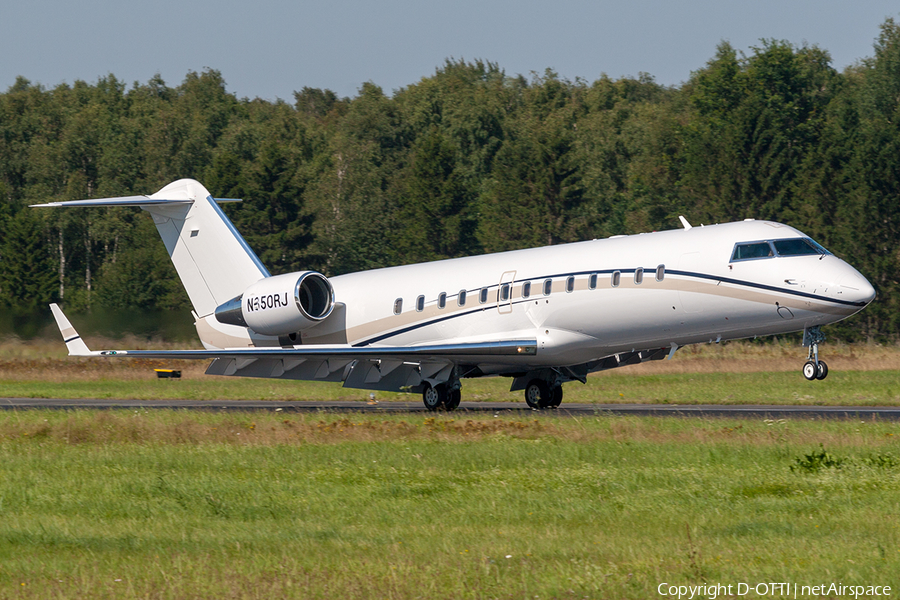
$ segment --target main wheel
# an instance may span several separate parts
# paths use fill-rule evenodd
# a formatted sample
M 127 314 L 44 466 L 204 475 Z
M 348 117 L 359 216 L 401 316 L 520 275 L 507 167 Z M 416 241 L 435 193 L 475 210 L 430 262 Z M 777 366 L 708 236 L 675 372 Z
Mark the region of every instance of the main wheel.
M 563 389 L 561 385 L 557 385 L 551 389 L 551 403 L 547 406 L 555 408 L 559 407 L 562 401 L 563 397 Z
M 547 407 L 551 397 L 550 389 L 547 383 L 540 379 L 534 379 L 526 385 L 525 394 L 526 402 L 531 409 L 541 409 Z
M 450 411 L 455 410 L 459 406 L 461 399 L 461 389 L 454 389 L 448 391 L 448 397 L 444 404 L 446 410 Z
M 807 380 L 812 381 L 817 378 L 819 369 L 814 361 L 809 361 L 804 364 L 802 371 L 804 376 Z
M 818 370 L 816 376 L 816 380 L 822 380 L 826 378 L 828 374 L 828 366 L 824 361 L 820 360 L 818 362 Z
M 440 410 L 445 404 L 448 398 L 447 389 L 445 385 L 441 384 L 434 386 L 426 383 L 426 387 L 423 391 L 423 402 L 426 408 L 430 411 Z

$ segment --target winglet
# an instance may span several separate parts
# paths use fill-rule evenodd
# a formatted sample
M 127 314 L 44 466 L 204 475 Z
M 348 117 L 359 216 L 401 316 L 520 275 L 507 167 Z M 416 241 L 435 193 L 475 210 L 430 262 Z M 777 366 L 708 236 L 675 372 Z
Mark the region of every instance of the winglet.
M 692 229 L 692 226 L 687 220 L 684 216 L 679 216 L 679 219 L 681 223 L 685 230 L 689 230 Z
M 92 356 L 99 355 L 101 352 L 94 352 L 90 351 L 86 344 L 71 324 L 57 304 L 51 303 L 50 307 L 64 341 L 66 344 L 70 356 Z

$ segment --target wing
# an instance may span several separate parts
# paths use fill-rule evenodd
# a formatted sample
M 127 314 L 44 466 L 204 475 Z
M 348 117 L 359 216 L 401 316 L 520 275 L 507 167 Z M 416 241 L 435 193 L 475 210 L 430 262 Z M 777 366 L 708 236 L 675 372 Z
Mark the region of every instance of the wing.
M 112 357 L 131 357 L 165 359 L 214 359 L 206 374 L 330 381 L 343 381 L 346 387 L 398 391 L 402 388 L 416 388 L 424 379 L 439 378 L 457 364 L 482 362 L 486 360 L 502 362 L 507 358 L 537 355 L 537 340 L 501 340 L 485 342 L 404 346 L 387 346 L 313 345 L 293 347 L 235 348 L 204 350 L 90 350 L 59 307 L 52 303 L 50 307 L 71 356 Z

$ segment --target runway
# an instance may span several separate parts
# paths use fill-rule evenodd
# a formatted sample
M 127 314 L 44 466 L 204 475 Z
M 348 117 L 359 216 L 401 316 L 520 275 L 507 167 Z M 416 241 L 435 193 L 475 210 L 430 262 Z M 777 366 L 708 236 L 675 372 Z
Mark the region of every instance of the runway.
M 602 415 L 672 417 L 705 417 L 779 419 L 795 418 L 808 419 L 847 419 L 900 421 L 900 407 L 848 406 L 729 405 L 616 404 L 563 404 L 560 408 L 542 411 L 529 409 L 524 403 L 492 402 L 463 402 L 453 415 L 477 414 L 489 413 L 509 415 L 526 414 L 533 416 L 598 416 Z M 12 410 L 43 409 L 73 410 L 80 409 L 132 410 L 151 409 L 229 411 L 331 412 L 393 413 L 429 413 L 420 402 L 386 402 L 372 403 L 353 401 L 227 401 L 85 399 L 0 398 L 0 409 Z

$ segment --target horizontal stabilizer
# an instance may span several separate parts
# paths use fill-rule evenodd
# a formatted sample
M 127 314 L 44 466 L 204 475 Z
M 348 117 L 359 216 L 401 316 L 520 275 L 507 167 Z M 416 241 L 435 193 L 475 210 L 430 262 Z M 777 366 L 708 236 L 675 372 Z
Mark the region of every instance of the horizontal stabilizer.
M 268 271 L 219 206 L 223 202 L 239 202 L 240 200 L 228 198 L 214 198 L 204 186 L 195 180 L 181 179 L 167 185 L 153 194 L 56 202 L 31 206 L 37 207 L 66 208 L 127 207 L 140 208 L 150 214 L 196 313 L 200 318 L 212 314 L 218 306 L 240 295 L 252 284 L 270 275 Z
M 146 196 L 129 196 L 123 197 L 55 202 L 42 204 L 30 205 L 30 207 L 104 207 L 127 206 L 136 207 L 170 205 L 192 204 L 195 201 L 191 199 L 171 199 L 153 198 Z M 241 202 L 241 199 L 219 198 L 214 198 L 216 203 L 233 202 Z

